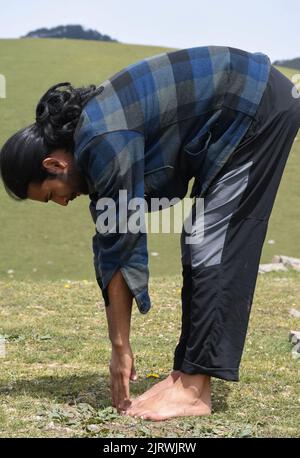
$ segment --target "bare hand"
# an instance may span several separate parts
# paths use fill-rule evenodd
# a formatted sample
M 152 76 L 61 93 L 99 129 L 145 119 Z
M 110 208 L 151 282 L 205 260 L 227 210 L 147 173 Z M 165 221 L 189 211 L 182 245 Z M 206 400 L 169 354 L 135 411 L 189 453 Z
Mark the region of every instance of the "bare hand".
M 126 409 L 130 404 L 130 394 L 129 381 L 138 379 L 135 371 L 133 354 L 130 345 L 123 348 L 112 347 L 111 359 L 109 368 L 110 370 L 110 380 L 112 404 L 119 412 Z

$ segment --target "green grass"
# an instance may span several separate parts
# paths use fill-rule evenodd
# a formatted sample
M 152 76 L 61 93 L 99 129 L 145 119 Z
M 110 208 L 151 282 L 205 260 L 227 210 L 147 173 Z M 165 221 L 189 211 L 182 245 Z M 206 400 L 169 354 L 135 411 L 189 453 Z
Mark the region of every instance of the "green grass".
M 241 369 L 241 379 L 239 383 L 231 383 L 218 380 L 213 381 L 213 416 L 203 418 L 184 418 L 155 423 L 118 415 L 110 406 L 108 370 L 110 351 L 107 334 L 105 312 L 94 282 L 80 281 L 71 283 L 57 282 L 0 282 L 0 333 L 7 336 L 6 358 L 1 358 L 0 391 L 0 437 L 7 437 L 189 437 L 296 437 L 299 433 L 300 412 L 299 405 L 299 369 L 300 359 L 294 360 L 291 353 L 292 346 L 288 341 L 289 330 L 298 327 L 297 319 L 290 316 L 287 310 L 291 307 L 299 308 L 300 286 L 300 273 L 291 272 L 264 275 L 259 277 Z M 157 279 L 150 284 L 153 307 L 147 315 L 141 315 L 135 305 L 132 323 L 132 343 L 139 378 L 131 387 L 132 395 L 137 395 L 157 381 L 148 374 L 155 372 L 162 379 L 171 370 L 173 353 L 180 330 L 180 293 L 181 277 L 174 276 Z
M 126 65 L 148 56 L 160 53 L 167 48 L 109 43 L 63 40 L 49 40 L 28 39 L 24 40 L 0 40 L 0 73 L 5 75 L 7 80 L 7 99 L 0 99 L 0 116 L 1 120 L 0 145 L 18 129 L 33 122 L 35 106 L 41 95 L 53 84 L 64 81 L 70 81 L 75 85 L 97 84 Z M 31 279 L 37 281 L 67 279 L 94 279 L 91 244 L 91 238 L 94 232 L 93 224 L 88 209 L 89 197 L 82 197 L 73 202 L 65 209 L 51 202 L 47 205 L 31 201 L 19 203 L 13 201 L 6 195 L 0 183 L 0 197 L 1 205 L 0 216 L 1 238 L 0 261 L 0 279 L 8 279 L 7 271 L 13 269 L 13 279 L 22 280 Z M 263 253 L 262 262 L 270 261 L 274 254 L 282 254 L 300 256 L 300 243 L 298 225 L 300 214 L 300 190 L 298 184 L 298 172 L 300 167 L 299 142 L 295 142 L 277 198 L 266 240 L 272 239 L 276 242 L 273 246 L 266 243 Z M 153 276 L 180 274 L 179 234 L 149 234 L 149 245 L 150 271 Z M 296 72 L 280 68 L 290 76 Z M 152 252 L 160 253 L 157 257 L 151 256 Z

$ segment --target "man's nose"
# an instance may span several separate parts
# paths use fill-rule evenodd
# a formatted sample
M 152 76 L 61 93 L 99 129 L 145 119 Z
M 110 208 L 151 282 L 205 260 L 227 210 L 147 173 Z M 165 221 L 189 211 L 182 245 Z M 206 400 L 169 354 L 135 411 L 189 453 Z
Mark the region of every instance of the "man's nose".
M 56 203 L 63 206 L 67 206 L 69 201 L 67 197 L 55 197 L 57 198 L 53 199 L 55 202 Z

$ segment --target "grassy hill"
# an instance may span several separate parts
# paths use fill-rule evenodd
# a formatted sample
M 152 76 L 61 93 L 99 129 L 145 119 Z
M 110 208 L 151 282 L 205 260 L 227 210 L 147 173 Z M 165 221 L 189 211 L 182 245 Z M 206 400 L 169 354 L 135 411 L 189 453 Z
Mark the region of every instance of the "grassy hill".
M 35 105 L 44 91 L 57 82 L 70 81 L 75 85 L 97 84 L 126 65 L 148 56 L 162 52 L 166 48 L 108 43 L 65 40 L 27 39 L 25 40 L 0 40 L 0 74 L 5 75 L 7 82 L 7 99 L 0 99 L 0 145 L 10 135 L 20 128 L 33 122 Z M 0 255 L 0 279 L 11 277 L 18 280 L 32 279 L 36 280 L 77 279 L 94 279 L 92 260 L 91 239 L 94 229 L 88 209 L 89 197 L 81 197 L 65 208 L 51 202 L 47 205 L 31 201 L 19 203 L 12 201 L 6 194 L 0 184 L 0 232 L 1 236 Z M 273 246 L 266 243 L 262 261 L 269 261 L 274 253 L 300 256 L 299 220 L 300 214 L 300 193 L 299 184 L 300 157 L 299 153 L 300 141 L 295 143 L 275 206 L 267 238 L 275 240 Z M 149 236 L 150 273 L 154 276 L 180 274 L 179 234 L 154 234 Z M 291 77 L 292 71 L 288 69 L 287 74 Z M 152 256 L 153 251 L 159 255 Z
M 92 262 L 91 239 L 94 230 L 88 207 L 89 197 L 81 197 L 65 208 L 51 202 L 47 205 L 30 201 L 18 203 L 11 200 L 0 186 L 0 335 L 5 336 L 5 356 L 1 357 L 0 396 L 0 437 L 282 437 L 297 437 L 299 418 L 297 382 L 298 361 L 292 359 L 291 346 L 287 338 L 289 330 L 298 328 L 298 320 L 289 314 L 289 307 L 299 308 L 299 272 L 267 274 L 259 277 L 241 369 L 241 383 L 229 384 L 220 380 L 213 380 L 213 415 L 208 418 L 185 418 L 156 423 L 120 416 L 110 406 L 108 368 L 110 352 L 103 301 L 95 284 Z M 7 77 L 7 100 L 0 99 L 0 144 L 12 133 L 33 121 L 35 103 L 50 85 L 62 81 L 70 81 L 75 85 L 98 83 L 130 62 L 161 52 L 161 48 L 94 42 L 27 39 L 23 40 L 0 40 L 0 73 Z M 180 332 L 180 290 L 181 286 L 179 235 L 158 234 L 149 236 L 150 266 L 151 270 L 150 291 L 153 307 L 149 314 L 142 316 L 134 306 L 132 325 L 132 344 L 139 378 L 131 387 L 132 396 L 138 395 L 170 371 L 174 349 Z M 299 222 L 300 212 L 299 172 L 300 168 L 300 142 L 296 141 L 279 191 L 266 240 L 274 239 L 275 244 L 265 244 L 263 261 L 267 261 L 276 253 L 300 256 Z M 295 72 L 288 70 L 288 76 Z
M 299 71 L 300 67 L 300 59 L 298 56 L 297 58 L 285 60 L 278 60 L 274 62 L 274 65 L 279 66 L 283 66 L 285 67 L 293 70 L 296 69 Z

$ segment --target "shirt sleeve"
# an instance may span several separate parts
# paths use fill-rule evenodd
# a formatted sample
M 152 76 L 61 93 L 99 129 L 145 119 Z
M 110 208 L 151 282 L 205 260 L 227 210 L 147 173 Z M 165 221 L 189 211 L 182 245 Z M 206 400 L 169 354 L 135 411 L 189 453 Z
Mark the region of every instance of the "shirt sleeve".
M 80 153 L 78 161 L 80 168 L 96 192 L 91 194 L 90 211 L 97 230 L 92 241 L 96 279 L 101 289 L 106 307 L 109 303 L 108 294 L 108 284 L 115 273 L 120 269 L 141 313 L 147 313 L 151 306 L 148 290 L 149 271 L 148 266 L 147 236 L 145 227 L 144 188 L 144 136 L 134 131 L 117 131 L 95 137 Z M 131 218 L 133 226 L 129 223 Z

